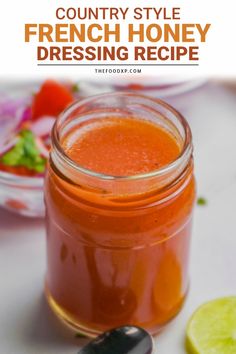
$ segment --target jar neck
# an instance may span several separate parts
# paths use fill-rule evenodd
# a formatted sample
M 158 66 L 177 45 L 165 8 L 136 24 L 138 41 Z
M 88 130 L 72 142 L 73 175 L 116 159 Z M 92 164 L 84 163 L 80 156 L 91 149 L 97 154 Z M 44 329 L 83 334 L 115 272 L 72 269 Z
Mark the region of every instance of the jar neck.
M 171 107 L 162 101 L 131 93 L 111 93 L 113 94 L 95 96 L 91 98 L 81 101 L 75 103 L 66 110 L 59 118 L 53 128 L 52 137 L 52 141 L 51 162 L 62 178 L 66 179 L 70 183 L 81 186 L 86 189 L 93 190 L 111 196 L 144 194 L 154 191 L 158 191 L 171 186 L 182 177 L 183 177 L 190 164 L 192 157 L 192 142 L 190 128 L 184 118 L 176 111 Z M 62 143 L 63 137 L 73 129 L 79 129 L 85 122 L 107 116 L 113 116 L 121 116 L 140 118 L 160 125 L 176 138 L 181 148 L 181 152 L 177 159 L 162 168 L 143 174 L 131 176 L 118 177 L 101 174 L 88 170 L 77 164 L 66 155 Z

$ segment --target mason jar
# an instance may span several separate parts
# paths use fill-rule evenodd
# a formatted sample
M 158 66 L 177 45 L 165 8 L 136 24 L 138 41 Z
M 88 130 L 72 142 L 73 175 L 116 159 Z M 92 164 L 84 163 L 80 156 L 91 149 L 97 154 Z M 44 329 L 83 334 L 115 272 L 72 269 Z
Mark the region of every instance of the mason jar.
M 132 93 L 118 92 L 96 96 L 73 103 L 59 118 L 54 125 L 52 136 L 52 147 L 45 185 L 45 193 L 47 228 L 47 269 L 45 290 L 48 302 L 59 318 L 74 329 L 89 336 L 94 336 L 108 329 L 128 324 L 140 326 L 154 334 L 164 327 L 180 310 L 183 304 L 188 290 L 189 280 L 188 268 L 193 206 L 195 201 L 195 182 L 193 173 L 192 138 L 188 123 L 177 111 L 162 101 Z M 160 126 L 171 134 L 180 146 L 180 153 L 175 160 L 166 165 L 149 172 L 130 176 L 114 176 L 96 172 L 78 164 L 68 156 L 63 144 L 65 137 L 72 133 L 77 136 L 91 122 L 118 117 L 123 120 L 131 117 L 144 120 Z

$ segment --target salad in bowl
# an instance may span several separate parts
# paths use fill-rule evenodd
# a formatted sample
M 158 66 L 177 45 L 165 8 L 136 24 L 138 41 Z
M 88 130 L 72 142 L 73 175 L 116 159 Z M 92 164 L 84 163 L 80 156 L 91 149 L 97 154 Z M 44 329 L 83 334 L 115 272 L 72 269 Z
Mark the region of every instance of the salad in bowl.
M 2 95 L 0 101 L 0 206 L 6 208 L 19 214 L 36 217 L 40 217 L 44 216 L 43 190 L 43 182 L 50 146 L 50 135 L 52 127 L 58 115 L 70 104 L 79 97 L 75 85 L 69 84 L 64 84 L 51 80 L 46 80 L 38 89 L 25 97 L 16 98 L 12 98 Z

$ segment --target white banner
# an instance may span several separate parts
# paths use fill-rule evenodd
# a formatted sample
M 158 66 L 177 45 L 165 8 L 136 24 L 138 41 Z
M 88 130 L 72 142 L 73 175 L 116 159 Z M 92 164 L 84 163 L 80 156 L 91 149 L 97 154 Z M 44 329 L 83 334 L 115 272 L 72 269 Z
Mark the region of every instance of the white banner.
M 2 5 L 0 16 L 1 42 L 0 76 L 5 79 L 27 79 L 49 77 L 61 77 L 84 78 L 93 76 L 98 79 L 110 78 L 117 74 L 133 75 L 137 77 L 174 75 L 181 76 L 215 76 L 236 77 L 235 52 L 235 41 L 234 36 L 236 32 L 233 4 L 233 0 L 226 0 L 222 3 L 205 0 L 194 1 L 184 0 L 175 1 L 167 0 L 158 2 L 153 0 L 137 1 L 129 0 L 119 3 L 108 0 L 82 2 L 73 0 L 63 0 L 51 2 L 46 0 L 36 1 L 25 0 L 17 1 L 9 0 Z

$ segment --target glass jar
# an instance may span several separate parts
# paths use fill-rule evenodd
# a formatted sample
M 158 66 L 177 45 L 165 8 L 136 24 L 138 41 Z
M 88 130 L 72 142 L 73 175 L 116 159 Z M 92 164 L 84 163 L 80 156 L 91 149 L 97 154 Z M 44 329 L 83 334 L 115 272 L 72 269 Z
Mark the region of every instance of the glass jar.
M 45 185 L 45 192 L 47 227 L 47 262 L 46 293 L 49 304 L 61 319 L 76 330 L 91 336 L 120 325 L 131 324 L 140 326 L 153 333 L 157 332 L 177 314 L 182 306 L 188 290 L 188 267 L 192 214 L 195 197 L 195 185 L 193 173 L 192 143 L 190 129 L 185 119 L 171 107 L 162 101 L 131 93 L 113 93 L 92 97 L 75 103 L 62 114 L 54 126 L 52 136 L 52 148 Z M 71 131 L 79 131 L 86 122 L 110 116 L 142 118 L 160 125 L 176 138 L 181 147 L 181 152 L 177 159 L 166 166 L 149 173 L 125 177 L 116 177 L 97 173 L 79 166 L 66 155 L 62 145 L 63 137 Z

